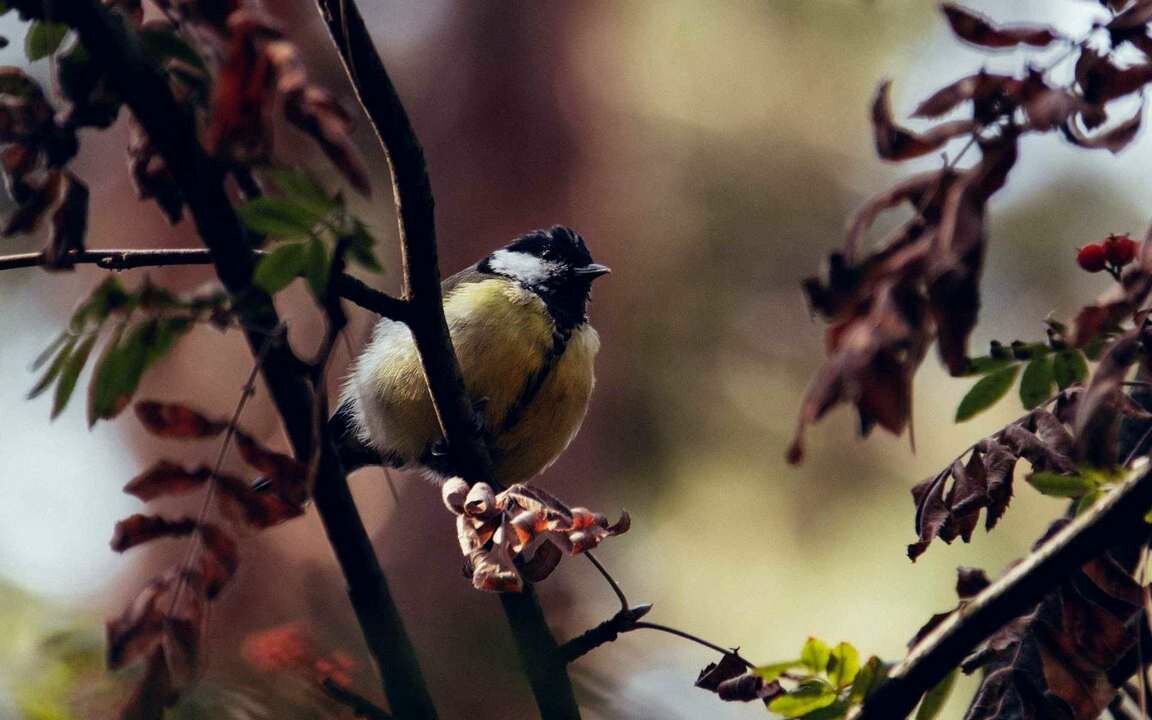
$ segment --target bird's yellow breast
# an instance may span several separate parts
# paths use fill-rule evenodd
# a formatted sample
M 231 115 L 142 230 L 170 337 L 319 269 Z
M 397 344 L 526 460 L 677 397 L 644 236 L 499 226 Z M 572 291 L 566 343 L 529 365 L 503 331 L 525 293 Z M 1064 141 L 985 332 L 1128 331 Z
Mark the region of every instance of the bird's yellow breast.
M 519 410 L 512 425 L 504 428 L 507 415 L 520 399 L 528 380 L 543 368 L 553 347 L 554 323 L 543 301 L 537 295 L 503 279 L 494 279 L 460 285 L 445 297 L 445 313 L 467 390 L 474 401 L 485 400 L 485 426 L 494 436 L 493 458 L 495 479 L 505 484 L 526 480 L 543 470 L 561 453 L 580 427 L 594 385 L 593 362 L 600 346 L 597 334 L 587 323 L 574 330 L 561 356 L 556 360 L 532 401 Z M 411 333 L 403 324 L 385 320 L 380 324 L 350 383 L 349 392 L 358 395 L 360 419 L 370 441 L 380 452 L 391 452 L 412 465 L 441 437 Z

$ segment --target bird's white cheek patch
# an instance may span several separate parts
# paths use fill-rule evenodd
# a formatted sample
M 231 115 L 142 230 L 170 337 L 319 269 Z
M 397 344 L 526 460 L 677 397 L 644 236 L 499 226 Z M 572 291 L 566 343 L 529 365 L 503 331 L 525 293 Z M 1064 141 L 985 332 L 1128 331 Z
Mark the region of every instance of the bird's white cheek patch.
M 489 266 L 495 272 L 503 276 L 514 278 L 528 285 L 535 285 L 542 284 L 561 270 L 558 264 L 546 261 L 534 255 L 505 249 L 496 252 L 490 257 Z

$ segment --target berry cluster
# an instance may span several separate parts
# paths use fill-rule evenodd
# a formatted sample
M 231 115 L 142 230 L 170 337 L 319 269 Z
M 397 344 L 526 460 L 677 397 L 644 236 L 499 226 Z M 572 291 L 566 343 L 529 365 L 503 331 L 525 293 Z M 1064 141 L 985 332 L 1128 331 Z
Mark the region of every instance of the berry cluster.
M 1083 270 L 1094 273 L 1106 270 L 1114 276 L 1118 278 L 1120 270 L 1134 260 L 1137 252 L 1137 243 L 1126 234 L 1118 235 L 1111 233 L 1103 243 L 1094 243 L 1081 247 L 1077 253 L 1077 263 Z

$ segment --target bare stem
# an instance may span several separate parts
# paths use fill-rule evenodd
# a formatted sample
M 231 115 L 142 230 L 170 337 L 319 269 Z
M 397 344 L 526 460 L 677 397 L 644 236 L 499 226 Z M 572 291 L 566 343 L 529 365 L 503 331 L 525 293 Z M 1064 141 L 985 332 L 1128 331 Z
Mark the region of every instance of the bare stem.
M 403 257 L 405 297 L 408 312 L 404 319 L 413 335 L 454 472 L 471 484 L 482 482 L 495 485 L 488 448 L 478 428 L 471 401 L 468 397 L 443 311 L 434 212 L 434 200 L 422 148 L 402 102 L 375 47 L 355 3 L 348 0 L 316 0 L 360 102 L 390 163 Z M 524 669 L 543 720 L 569 720 L 581 717 L 571 682 L 534 590 L 530 585 L 521 593 L 502 593 L 501 604 L 514 635 Z
M 104 269 L 118 271 L 150 267 L 194 265 L 209 265 L 214 262 L 211 254 L 207 249 L 189 248 L 174 249 L 112 249 L 75 251 L 66 259 L 73 264 L 92 264 Z M 355 277 L 346 273 L 337 273 L 332 279 L 335 291 L 342 297 L 362 307 L 389 319 L 402 320 L 406 317 L 407 309 L 406 303 L 383 292 L 370 287 Z M 46 261 L 42 252 L 0 256 L 0 271 L 6 270 L 44 266 Z
M 617 597 L 621 604 L 621 609 L 626 612 L 629 608 L 629 602 L 622 588 L 601 562 L 597 559 L 591 551 L 585 551 L 583 554 L 596 568 L 602 576 L 608 583 Z
M 356 717 L 371 720 L 392 720 L 392 716 L 363 696 L 334 682 L 331 678 L 325 678 L 320 684 L 321 688 L 329 698 L 349 708 Z

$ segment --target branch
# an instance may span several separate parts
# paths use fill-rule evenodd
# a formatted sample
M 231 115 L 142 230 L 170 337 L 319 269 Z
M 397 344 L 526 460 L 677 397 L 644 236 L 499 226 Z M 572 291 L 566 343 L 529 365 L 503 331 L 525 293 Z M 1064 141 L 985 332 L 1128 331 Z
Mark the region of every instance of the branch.
M 67 258 L 67 262 L 74 264 L 92 264 L 104 269 L 118 271 L 148 267 L 213 264 L 213 258 L 208 250 L 191 248 L 187 249 L 114 249 L 73 251 Z M 334 278 L 336 293 L 353 303 L 389 319 L 402 320 L 407 317 L 407 306 L 405 302 L 373 288 L 347 273 L 341 273 Z M 42 252 L 0 256 L 0 271 L 14 269 L 44 266 L 47 261 Z
M 403 105 L 353 0 L 316 0 L 360 103 L 370 120 L 390 164 L 403 254 L 405 297 L 410 312 L 406 320 L 417 346 L 435 409 L 454 469 L 469 483 L 486 482 L 495 487 L 487 445 L 479 433 L 471 402 L 467 395 L 443 311 L 435 229 L 434 200 L 422 149 Z M 543 720 L 580 718 L 568 672 L 534 591 L 529 585 L 522 594 L 502 594 L 501 601 Z
M 173 97 L 166 79 L 146 57 L 139 41 L 120 18 L 96 0 L 73 0 L 52 5 L 53 20 L 73 26 L 93 61 L 102 68 L 169 167 L 226 289 L 244 310 L 247 340 L 255 352 L 264 338 L 258 330 L 276 328 L 281 322 L 269 296 L 251 284 L 256 259 L 224 187 L 224 169 L 206 154 L 199 142 L 194 117 Z M 312 431 L 313 397 L 307 369 L 284 341 L 272 344 L 260 369 L 298 458 L 307 459 L 319 452 L 315 504 L 349 587 L 348 592 L 366 640 L 383 677 L 384 691 L 396 712 L 407 718 L 432 718 L 436 716 L 413 652 L 330 439 L 323 434 L 314 440 Z M 13 0 L 13 4 L 27 17 L 43 17 L 43 0 Z
M 443 311 L 434 214 L 434 200 L 422 148 L 401 101 L 354 2 L 347 0 L 316 0 L 359 100 L 368 117 L 392 169 L 394 200 L 396 204 L 404 270 L 404 299 L 410 304 L 407 322 L 420 354 L 433 403 L 456 473 L 471 483 L 492 481 L 489 449 L 476 429 L 473 407 L 467 395 Z M 360 72 L 368 79 L 361 83 Z
M 570 663 L 604 644 L 615 641 L 620 634 L 639 629 L 637 622 L 653 608 L 652 604 L 644 604 L 634 607 L 621 609 L 614 616 L 559 646 L 558 653 L 564 663 Z
M 924 693 L 937 684 L 984 640 L 1009 621 L 1030 609 L 1074 570 L 1126 537 L 1143 536 L 1149 530 L 1144 516 L 1152 502 L 1152 471 L 1145 470 L 1116 489 L 1088 512 L 1076 518 L 1033 553 L 974 598 L 961 611 L 952 614 L 910 651 L 906 658 L 891 672 L 887 680 L 850 719 L 855 720 L 889 720 L 906 717 L 915 707 Z
M 357 693 L 342 686 L 335 682 L 330 678 L 325 678 L 320 684 L 322 689 L 329 698 L 349 708 L 356 717 L 371 720 L 392 720 L 392 716 L 370 701 Z

